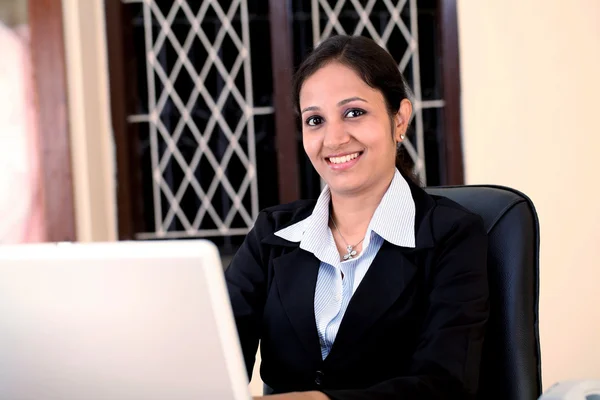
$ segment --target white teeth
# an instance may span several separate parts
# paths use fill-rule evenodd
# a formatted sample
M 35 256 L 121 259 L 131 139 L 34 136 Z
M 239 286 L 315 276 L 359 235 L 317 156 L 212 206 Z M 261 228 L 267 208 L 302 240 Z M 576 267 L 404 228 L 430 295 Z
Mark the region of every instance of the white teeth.
M 358 151 L 357 153 L 355 153 L 339 157 L 330 157 L 329 159 L 331 163 L 336 164 L 344 163 L 354 159 L 358 157 L 359 155 Z

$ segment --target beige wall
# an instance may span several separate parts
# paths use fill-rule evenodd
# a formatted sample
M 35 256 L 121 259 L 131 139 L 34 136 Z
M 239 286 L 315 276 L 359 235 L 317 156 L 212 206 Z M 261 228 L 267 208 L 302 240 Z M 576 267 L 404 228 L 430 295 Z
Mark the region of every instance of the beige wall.
M 541 283 L 540 316 L 544 387 L 562 379 L 600 377 L 600 204 L 600 100 L 600 0 L 502 0 L 460 0 L 458 8 L 461 68 L 463 135 L 467 182 L 503 184 L 520 189 L 530 196 L 537 206 L 541 225 Z
M 63 15 L 65 36 L 66 62 L 68 78 L 69 114 L 76 216 L 77 240 L 82 241 L 109 241 L 117 239 L 115 163 L 110 116 L 104 8 L 104 0 L 63 0 Z

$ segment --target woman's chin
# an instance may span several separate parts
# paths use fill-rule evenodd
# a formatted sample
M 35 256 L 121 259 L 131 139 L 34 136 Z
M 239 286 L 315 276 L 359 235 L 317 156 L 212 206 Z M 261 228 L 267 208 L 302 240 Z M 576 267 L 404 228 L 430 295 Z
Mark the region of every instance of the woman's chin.
M 334 180 L 329 184 L 330 191 L 334 194 L 342 196 L 354 195 L 361 192 L 364 187 L 365 186 L 363 182 L 360 182 L 355 179 L 351 180 L 347 179 L 348 180 Z

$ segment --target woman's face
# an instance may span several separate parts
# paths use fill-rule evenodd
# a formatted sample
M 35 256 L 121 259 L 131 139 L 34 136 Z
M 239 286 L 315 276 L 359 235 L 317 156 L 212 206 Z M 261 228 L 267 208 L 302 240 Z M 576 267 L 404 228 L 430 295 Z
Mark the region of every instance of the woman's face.
M 332 62 L 327 64 L 305 80 L 301 88 L 299 97 L 302 123 L 303 146 L 314 167 L 335 195 L 350 195 L 365 192 L 382 184 L 389 184 L 394 172 L 397 143 L 406 130 L 412 108 L 409 100 L 403 100 L 399 112 L 390 118 L 382 92 L 367 85 L 355 71 L 339 63 Z

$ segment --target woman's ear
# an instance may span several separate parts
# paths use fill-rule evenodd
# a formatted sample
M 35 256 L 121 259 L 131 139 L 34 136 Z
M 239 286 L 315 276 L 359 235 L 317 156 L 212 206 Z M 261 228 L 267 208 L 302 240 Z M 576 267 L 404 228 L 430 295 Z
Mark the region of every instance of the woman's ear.
M 401 103 L 398 111 L 394 117 L 395 133 L 395 138 L 396 142 L 401 142 L 405 137 L 406 132 L 408 128 L 409 123 L 412 113 L 412 103 L 407 99 L 402 99 Z

